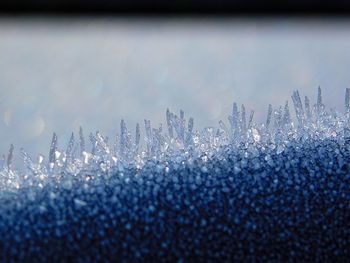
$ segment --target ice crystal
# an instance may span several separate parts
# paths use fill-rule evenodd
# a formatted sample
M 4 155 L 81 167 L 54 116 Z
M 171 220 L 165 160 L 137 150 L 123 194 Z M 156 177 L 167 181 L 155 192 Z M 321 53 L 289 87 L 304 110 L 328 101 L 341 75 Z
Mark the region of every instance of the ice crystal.
M 182 110 L 177 114 L 166 109 L 166 126 L 154 127 L 149 120 L 144 120 L 143 133 L 138 123 L 134 132 L 130 132 L 125 121 L 121 120 L 120 129 L 114 140 L 110 140 L 98 131 L 89 135 L 90 147 L 86 142 L 83 130 L 80 126 L 78 140 L 73 132 L 65 148 L 54 132 L 47 160 L 42 154 L 35 158 L 30 157 L 24 149 L 19 150 L 26 170 L 16 170 L 13 163 L 14 145 L 0 161 L 0 260 L 5 261 L 75 261 L 79 262 L 112 261 L 192 261 L 300 261 L 346 261 L 350 255 L 350 205 L 350 145 L 350 90 L 346 89 L 344 113 L 325 108 L 320 87 L 316 102 L 313 106 L 308 96 L 302 101 L 298 91 L 293 92 L 292 97 L 295 114 L 295 123 L 291 115 L 288 101 L 282 106 L 274 107 L 269 104 L 265 123 L 254 123 L 254 111 L 250 112 L 248 120 L 245 105 L 239 107 L 234 103 L 227 123 L 220 121 L 217 128 L 211 127 L 196 131 L 193 118 L 187 118 Z

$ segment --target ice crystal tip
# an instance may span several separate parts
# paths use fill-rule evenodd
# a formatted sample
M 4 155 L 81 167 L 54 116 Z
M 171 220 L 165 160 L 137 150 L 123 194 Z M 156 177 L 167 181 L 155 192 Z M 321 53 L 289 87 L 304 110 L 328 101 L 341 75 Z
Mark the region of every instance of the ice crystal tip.
M 266 124 L 266 128 L 268 129 L 271 122 L 272 114 L 273 108 L 272 110 L 272 105 L 270 104 L 269 103 L 268 110 Z
M 322 91 L 319 85 L 318 90 L 317 103 L 318 107 L 321 107 L 322 105 Z
M 7 158 L 7 167 L 10 171 L 12 165 L 13 159 L 13 155 L 14 147 L 12 143 L 10 146 L 10 147 Z

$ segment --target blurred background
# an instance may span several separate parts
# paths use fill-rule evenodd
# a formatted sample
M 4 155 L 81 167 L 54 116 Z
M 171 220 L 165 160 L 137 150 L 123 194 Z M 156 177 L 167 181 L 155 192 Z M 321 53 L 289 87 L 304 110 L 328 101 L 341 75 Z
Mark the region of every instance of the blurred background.
M 2 16 L 0 22 L 0 153 L 7 153 L 10 143 L 14 144 L 17 151 L 23 146 L 32 156 L 41 153 L 47 155 L 53 131 L 58 134 L 59 146 L 65 149 L 71 132 L 77 132 L 81 124 L 87 134 L 98 130 L 114 140 L 121 118 L 125 119 L 128 126 L 133 132 L 137 121 L 142 125 L 145 117 L 155 126 L 164 121 L 166 108 L 177 112 L 182 108 L 186 115 L 194 117 L 196 130 L 207 126 L 217 126 L 219 119 L 226 121 L 233 102 L 244 103 L 248 111 L 254 108 L 256 121 L 265 121 L 268 103 L 276 106 L 283 105 L 295 88 L 315 101 L 318 85 L 323 89 L 324 100 L 327 105 L 343 111 L 345 88 L 350 88 L 350 20 L 345 18 L 267 18 L 262 17 L 244 18 L 230 18 L 224 17 L 208 18 L 174 17 L 165 19 L 161 17 L 75 17 L 54 17 L 40 16 L 10 17 Z

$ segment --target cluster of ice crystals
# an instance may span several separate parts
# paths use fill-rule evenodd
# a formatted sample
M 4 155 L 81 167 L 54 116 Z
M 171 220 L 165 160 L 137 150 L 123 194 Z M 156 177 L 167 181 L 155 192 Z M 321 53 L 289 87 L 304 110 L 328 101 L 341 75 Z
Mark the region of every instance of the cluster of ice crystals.
M 165 126 L 153 127 L 149 120 L 145 120 L 142 133 L 139 123 L 132 134 L 123 119 L 120 124 L 120 130 L 113 141 L 98 132 L 86 136 L 81 127 L 78 136 L 72 134 L 66 148 L 59 147 L 57 135 L 53 134 L 48 156 L 30 157 L 22 148 L 20 152 L 25 166 L 25 171 L 18 171 L 13 166 L 14 146 L 0 161 L 0 249 L 5 251 L 0 258 L 5 261 L 25 261 L 38 257 L 36 261 L 69 261 L 74 257 L 79 261 L 154 260 L 161 258 L 167 261 L 179 260 L 264 261 L 325 261 L 335 257 L 341 260 L 350 256 L 350 169 L 350 90 L 346 88 L 345 111 L 327 110 L 322 100 L 321 91 L 319 87 L 317 101 L 313 106 L 308 97 L 301 99 L 298 91 L 293 92 L 292 99 L 295 116 L 293 120 L 289 103 L 276 108 L 269 105 L 265 123 L 255 123 L 253 110 L 248 116 L 244 104 L 240 108 L 235 102 L 227 123 L 220 121 L 218 128 L 208 127 L 199 131 L 194 130 L 194 118 L 186 119 L 183 110 L 177 115 L 167 110 Z M 143 133 L 144 144 L 140 142 Z

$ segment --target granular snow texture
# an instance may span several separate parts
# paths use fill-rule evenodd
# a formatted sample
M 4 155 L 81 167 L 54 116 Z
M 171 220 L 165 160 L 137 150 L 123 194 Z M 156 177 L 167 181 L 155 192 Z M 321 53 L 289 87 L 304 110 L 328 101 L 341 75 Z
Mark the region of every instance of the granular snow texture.
M 63 160 L 57 148 L 57 136 L 53 138 L 48 164 L 44 166 L 40 156 L 37 164 L 22 150 L 27 169 L 23 174 L 11 169 L 13 146 L 3 166 L 0 195 L 0 261 L 5 262 L 223 262 L 347 262 L 350 256 L 350 143 L 348 115 L 326 114 L 320 98 L 312 114 L 306 109 L 301 112 L 296 97 L 296 114 L 300 124 L 295 128 L 289 119 L 289 112 L 274 111 L 274 127 L 267 130 L 271 122 L 272 110 L 270 106 L 266 125 L 257 127 L 245 121 L 245 110 L 239 113 L 234 110 L 230 120 L 232 129 L 223 136 L 220 130 L 212 136 L 210 128 L 197 136 L 193 135 L 193 119 L 187 131 L 181 129 L 183 113 L 178 117 L 167 113 L 169 123 L 169 138 L 159 138 L 162 130 L 146 128 L 148 147 L 141 158 L 138 154 L 139 126 L 136 130 L 136 144 L 131 144 L 122 120 L 119 145 L 113 154 L 99 133 L 89 138 L 95 143 L 91 155 L 87 155 L 82 134 L 80 138 L 81 158 L 69 148 L 76 144 L 71 139 Z M 174 140 L 176 145 L 171 150 L 163 148 L 165 142 L 171 144 Z M 233 117 L 237 114 L 241 116 L 239 121 Z M 172 129 L 177 130 L 177 136 L 173 134 Z

